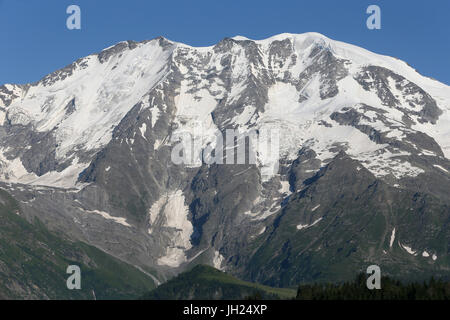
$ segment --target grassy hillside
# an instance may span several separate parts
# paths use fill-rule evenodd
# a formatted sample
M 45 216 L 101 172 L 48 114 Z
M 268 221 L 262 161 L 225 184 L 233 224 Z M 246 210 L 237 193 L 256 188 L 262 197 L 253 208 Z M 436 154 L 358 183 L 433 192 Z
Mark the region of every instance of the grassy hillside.
M 148 276 L 137 269 L 111 256 L 96 248 L 80 242 L 72 242 L 61 235 L 50 232 L 38 220 L 31 224 L 21 217 L 18 203 L 4 190 L 0 190 L 0 298 L 5 299 L 93 299 L 95 294 L 96 299 L 126 299 L 137 298 L 155 287 L 153 280 Z M 81 290 L 68 290 L 66 286 L 66 280 L 70 275 L 65 273 L 68 265 L 78 265 L 81 269 Z
M 287 299 L 294 298 L 296 294 L 296 290 L 292 289 L 274 288 L 240 280 L 226 273 L 205 265 L 198 265 L 191 270 L 183 273 L 172 279 L 145 295 L 142 299 L 186 299 L 193 300 L 224 299 L 249 299 L 253 298 L 272 299 Z

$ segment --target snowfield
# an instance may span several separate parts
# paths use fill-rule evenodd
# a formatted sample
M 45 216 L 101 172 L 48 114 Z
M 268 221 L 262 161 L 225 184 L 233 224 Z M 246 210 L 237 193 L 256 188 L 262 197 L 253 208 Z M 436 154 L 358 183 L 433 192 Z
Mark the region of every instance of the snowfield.
M 23 86 L 5 85 L 6 91 L 0 91 L 0 97 L 9 97 L 13 100 L 1 113 L 0 120 L 15 125 L 30 126 L 35 132 L 53 132 L 56 139 L 56 160 L 68 163 L 65 169 L 38 176 L 24 168 L 20 158 L 11 158 L 0 151 L 0 177 L 4 181 L 69 188 L 84 186 L 77 183 L 78 174 L 90 164 L 89 160 L 111 140 L 113 130 L 130 110 L 138 103 L 152 111 L 151 127 L 144 124 L 139 129 L 143 138 L 149 130 L 153 130 L 163 111 L 148 101 L 149 94 L 172 72 L 171 64 L 177 67 L 183 79 L 175 100 L 176 110 L 174 122 L 178 126 L 173 135 L 189 132 L 194 138 L 199 152 L 212 142 L 219 129 L 212 116 L 222 98 L 231 103 L 238 101 L 245 90 L 248 77 L 262 77 L 269 69 L 276 82 L 269 87 L 267 102 L 263 107 L 244 102 L 242 111 L 229 119 L 227 124 L 238 126 L 243 130 L 280 130 L 280 158 L 295 159 L 300 146 L 312 148 L 324 165 L 338 153 L 332 149 L 335 144 L 345 145 L 348 154 L 377 176 L 413 177 L 425 172 L 406 160 L 408 154 L 395 151 L 383 144 L 376 143 L 355 127 L 340 124 L 330 119 L 332 114 L 350 106 L 357 108 L 363 104 L 382 110 L 387 121 L 393 125 L 398 122 L 398 129 L 378 120 L 375 112 L 363 111 L 370 121 L 362 119 L 359 125 L 370 125 L 390 138 L 403 140 L 406 132 L 420 131 L 435 139 L 442 149 L 446 157 L 450 159 L 450 87 L 419 74 L 404 62 L 394 58 L 373 53 L 359 47 L 330 39 L 318 33 L 282 34 L 253 42 L 258 46 L 262 66 L 250 61 L 238 43 L 251 40 L 241 36 L 233 37 L 235 43 L 227 53 L 215 52 L 215 46 L 198 48 L 166 40 L 169 45 L 161 46 L 159 39 L 138 43 L 135 47 L 122 49 L 100 61 L 99 55 L 91 55 L 75 62 L 67 77 L 58 74 L 32 85 Z M 417 85 L 434 98 L 442 113 L 435 124 L 415 122 L 408 131 L 404 128 L 402 114 L 397 108 L 386 106 L 374 92 L 366 90 L 355 80 L 356 75 L 367 65 L 385 67 Z M 346 60 L 347 75 L 337 82 L 339 94 L 323 100 L 319 93 L 326 87 L 320 77 L 314 75 L 301 89 L 281 79 L 286 72 L 296 77 L 316 63 L 321 52 L 330 52 L 338 59 Z M 290 40 L 294 58 L 290 64 L 278 65 L 271 62 L 271 49 L 275 43 Z M 219 78 L 207 82 L 208 70 L 223 70 L 221 61 L 230 54 L 234 55 L 230 73 L 231 85 L 225 83 Z M 259 167 L 269 169 L 265 181 L 277 174 L 277 159 L 263 153 L 259 155 Z M 388 86 L 404 107 L 414 110 L 408 103 L 420 97 L 416 96 L 406 98 L 390 77 Z M 191 62 L 189 66 L 179 61 L 180 57 Z M 99 54 L 105 54 L 114 49 L 114 45 Z M 89 157 L 77 157 L 78 152 L 83 152 Z M 202 164 L 198 161 L 190 165 L 196 167 Z M 155 149 L 161 146 L 159 139 L 155 144 Z M 434 166 L 447 173 L 441 165 Z M 127 46 L 126 41 L 117 45 Z M 433 153 L 423 149 L 424 154 Z

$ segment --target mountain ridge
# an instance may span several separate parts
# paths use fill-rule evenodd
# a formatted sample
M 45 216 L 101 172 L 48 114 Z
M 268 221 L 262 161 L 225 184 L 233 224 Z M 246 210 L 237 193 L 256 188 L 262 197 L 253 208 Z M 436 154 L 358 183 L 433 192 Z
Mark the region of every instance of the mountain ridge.
M 197 48 L 160 38 L 139 42 L 125 41 L 84 58 L 47 76 L 24 92 L 21 87 L 6 85 L 0 87 L 0 183 L 19 200 L 28 221 L 38 216 L 47 227 L 94 246 L 133 265 L 149 271 L 162 282 L 198 263 L 205 263 L 250 280 L 276 286 L 297 284 L 305 280 L 333 280 L 341 275 L 349 280 L 372 259 L 384 263 L 390 275 L 405 267 L 405 277 L 419 271 L 425 276 L 433 271 L 444 275 L 448 269 L 448 213 L 450 178 L 450 87 L 424 77 L 399 59 L 384 56 L 313 33 L 277 35 L 264 40 L 226 38 L 213 46 Z M 200 156 L 209 148 L 218 148 L 216 138 L 228 130 L 243 133 L 279 132 L 279 153 L 257 152 L 256 163 L 227 164 L 207 163 Z M 191 138 L 194 161 L 182 164 L 173 162 L 173 150 L 178 146 L 191 149 L 190 143 L 182 140 L 183 135 Z M 334 167 L 349 176 L 332 175 L 330 170 Z M 393 233 L 396 239 L 390 247 L 388 236 Z M 362 189 L 341 184 L 342 179 Z M 366 237 L 361 235 L 360 228 L 368 228 Z M 368 227 L 372 218 L 377 225 Z M 338 249 L 329 243 L 342 244 Z

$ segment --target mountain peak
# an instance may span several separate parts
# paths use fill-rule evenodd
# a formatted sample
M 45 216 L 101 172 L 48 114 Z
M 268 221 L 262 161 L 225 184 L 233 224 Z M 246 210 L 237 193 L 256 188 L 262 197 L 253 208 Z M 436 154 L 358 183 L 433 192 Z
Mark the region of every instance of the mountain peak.
M 0 86 L 0 178 L 19 201 L 28 219 L 37 216 L 55 229 L 59 228 L 148 270 L 154 270 L 162 279 L 197 263 L 207 263 L 221 269 L 234 271 L 251 268 L 254 243 L 275 245 L 260 257 L 261 280 L 271 281 L 267 272 L 302 264 L 309 244 L 315 243 L 313 253 L 322 252 L 333 260 L 341 245 L 337 243 L 348 224 L 359 223 L 360 211 L 370 218 L 371 205 L 379 205 L 381 221 L 373 239 L 361 239 L 361 243 L 376 247 L 378 251 L 357 249 L 358 265 L 370 257 L 365 253 L 376 252 L 376 259 L 383 258 L 383 249 L 395 255 L 393 261 L 408 253 L 399 246 L 393 252 L 382 241 L 396 227 L 396 239 L 416 251 L 425 250 L 445 261 L 446 248 L 437 246 L 437 237 L 406 238 L 404 230 L 410 230 L 409 225 L 422 231 L 422 221 L 432 234 L 445 234 L 447 207 L 433 201 L 420 214 L 434 211 L 436 219 L 416 219 L 408 223 L 401 221 L 415 204 L 402 196 L 423 190 L 449 204 L 450 174 L 450 89 L 421 76 L 402 62 L 347 44 L 329 39 L 318 33 L 292 34 L 284 33 L 262 40 L 249 40 L 241 36 L 226 38 L 213 47 L 195 48 L 160 37 L 144 42 L 123 41 L 95 55 L 88 56 L 28 87 Z M 239 164 L 222 164 L 218 148 L 223 147 L 224 137 L 227 142 L 236 141 L 237 146 L 225 146 L 225 151 L 237 149 L 230 160 Z M 292 218 L 277 243 L 274 231 L 283 213 Z M 315 242 L 330 230 L 333 235 L 330 242 L 339 246 L 332 249 L 324 242 Z M 373 181 L 390 186 L 371 197 Z M 293 271 L 299 276 L 311 275 L 309 265 Z M 362 226 L 353 228 L 349 239 L 358 237 Z M 355 213 L 355 220 L 344 220 L 348 211 Z M 347 252 L 353 256 L 353 244 L 348 242 Z M 267 264 L 267 257 L 273 257 L 274 265 Z M 397 198 L 385 197 L 386 190 Z M 369 190 L 360 197 L 360 189 Z M 292 281 L 290 276 L 279 283 Z M 431 269 L 434 260 L 427 259 Z M 258 143 L 249 142 L 254 136 Z

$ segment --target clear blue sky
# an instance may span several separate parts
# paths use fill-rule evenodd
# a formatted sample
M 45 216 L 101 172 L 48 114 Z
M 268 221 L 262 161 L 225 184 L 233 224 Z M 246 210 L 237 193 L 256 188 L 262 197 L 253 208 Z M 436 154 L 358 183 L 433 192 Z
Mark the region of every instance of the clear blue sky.
M 0 83 L 25 83 L 37 81 L 45 75 L 70 63 L 76 59 L 98 51 L 122 40 L 143 40 L 162 35 L 169 39 L 197 46 L 213 45 L 225 37 L 241 35 L 254 39 L 260 39 L 283 32 L 298 33 L 316 31 L 334 39 L 355 44 L 375 52 L 397 57 L 407 62 L 423 74 L 450 84 L 450 0 L 409 1 L 403 0 L 258 0 L 192 0 L 188 1 L 132 0 L 0 0 Z M 382 30 L 371 30 L 366 29 L 366 8 L 371 4 L 380 5 L 382 14 Z M 71 30 L 66 29 L 66 8 L 71 4 L 79 5 L 82 12 L 82 30 Z

